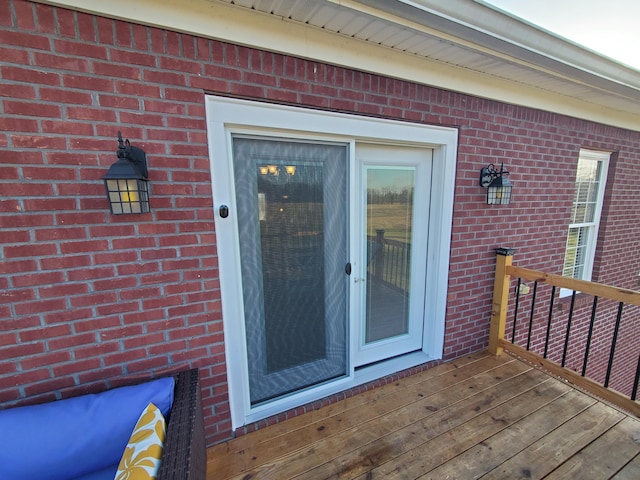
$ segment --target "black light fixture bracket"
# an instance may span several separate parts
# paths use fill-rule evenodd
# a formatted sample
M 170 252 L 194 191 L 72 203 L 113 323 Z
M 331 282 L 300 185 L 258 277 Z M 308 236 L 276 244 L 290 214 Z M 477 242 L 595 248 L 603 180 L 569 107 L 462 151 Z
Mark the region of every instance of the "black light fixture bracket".
M 504 169 L 504 163 L 502 163 L 499 170 L 498 170 L 494 164 L 489 164 L 487 167 L 483 167 L 480 172 L 480 180 L 479 182 L 482 187 L 487 189 L 487 204 L 500 205 L 506 205 L 511 202 L 512 192 L 512 185 L 507 175 L 511 173 Z
M 494 164 L 489 164 L 487 167 L 483 167 L 480 172 L 480 185 L 485 188 L 488 188 L 494 180 L 510 173 L 504 169 L 504 163 L 502 163 L 499 171 Z
M 121 131 L 118 131 L 118 149 L 116 153 L 118 161 L 125 160 L 133 164 L 140 174 L 140 178 L 146 180 L 148 179 L 148 174 L 146 154 L 141 148 L 131 146 L 129 139 L 123 140 Z

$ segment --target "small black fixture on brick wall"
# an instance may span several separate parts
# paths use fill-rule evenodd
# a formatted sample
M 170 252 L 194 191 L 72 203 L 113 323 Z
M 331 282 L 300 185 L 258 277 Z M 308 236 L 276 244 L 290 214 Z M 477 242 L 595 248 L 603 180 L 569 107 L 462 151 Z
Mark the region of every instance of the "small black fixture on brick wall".
M 504 164 L 502 163 L 499 171 L 496 169 L 495 165 L 491 164 L 481 169 L 480 174 L 480 185 L 487 189 L 487 204 L 506 205 L 510 203 L 512 195 L 512 184 L 508 178 L 509 172 L 504 169 Z
M 113 214 L 146 213 L 150 211 L 149 204 L 149 190 L 146 154 L 142 149 L 130 145 L 129 140 L 123 141 L 122 134 L 118 131 L 118 147 L 117 154 L 118 160 L 112 164 L 107 174 L 103 177 L 112 215 Z

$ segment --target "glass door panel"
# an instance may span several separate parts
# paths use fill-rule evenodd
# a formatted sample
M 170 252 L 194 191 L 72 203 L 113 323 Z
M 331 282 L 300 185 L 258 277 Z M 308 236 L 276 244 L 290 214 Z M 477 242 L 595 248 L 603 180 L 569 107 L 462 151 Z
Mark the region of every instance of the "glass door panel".
M 329 145 L 255 138 L 233 137 L 233 151 L 235 184 L 249 380 L 250 402 L 255 405 L 347 374 L 347 279 L 344 269 L 347 258 L 347 217 L 344 213 L 346 204 L 347 150 L 344 145 Z
M 366 316 L 365 343 L 370 343 L 408 333 L 408 312 L 410 289 L 410 265 L 414 189 L 415 181 L 415 167 L 395 167 L 371 166 L 366 168 L 367 195 L 366 206 L 366 224 L 367 266 L 365 312 Z
M 421 349 L 423 342 L 424 313 L 430 184 L 432 150 L 405 147 L 356 144 L 356 155 L 359 166 L 362 204 L 360 208 L 361 266 L 354 280 L 355 297 L 360 298 L 361 307 L 354 320 L 355 328 L 358 333 L 358 346 L 355 353 L 355 365 L 364 365 Z

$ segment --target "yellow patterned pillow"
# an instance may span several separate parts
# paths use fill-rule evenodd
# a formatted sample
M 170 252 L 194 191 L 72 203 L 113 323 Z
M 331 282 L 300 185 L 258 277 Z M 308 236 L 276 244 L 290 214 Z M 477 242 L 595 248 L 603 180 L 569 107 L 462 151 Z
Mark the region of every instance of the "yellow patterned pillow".
M 116 473 L 115 480 L 152 480 L 156 479 L 158 469 L 160 465 L 165 435 L 165 420 L 161 412 L 154 404 L 150 403 L 141 414 L 131 436 L 121 459 Z

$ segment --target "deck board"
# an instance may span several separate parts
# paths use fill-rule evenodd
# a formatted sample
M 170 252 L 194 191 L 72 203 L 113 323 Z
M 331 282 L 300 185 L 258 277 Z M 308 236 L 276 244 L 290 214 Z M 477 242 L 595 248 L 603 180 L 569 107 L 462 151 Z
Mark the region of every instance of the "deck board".
M 498 357 L 476 354 L 398 380 L 208 449 L 208 479 L 313 479 L 336 478 L 344 479 L 473 478 L 493 479 L 506 478 L 575 478 L 637 478 L 640 449 L 640 421 L 594 399 L 508 355 Z M 615 455 L 602 454 L 615 448 Z

